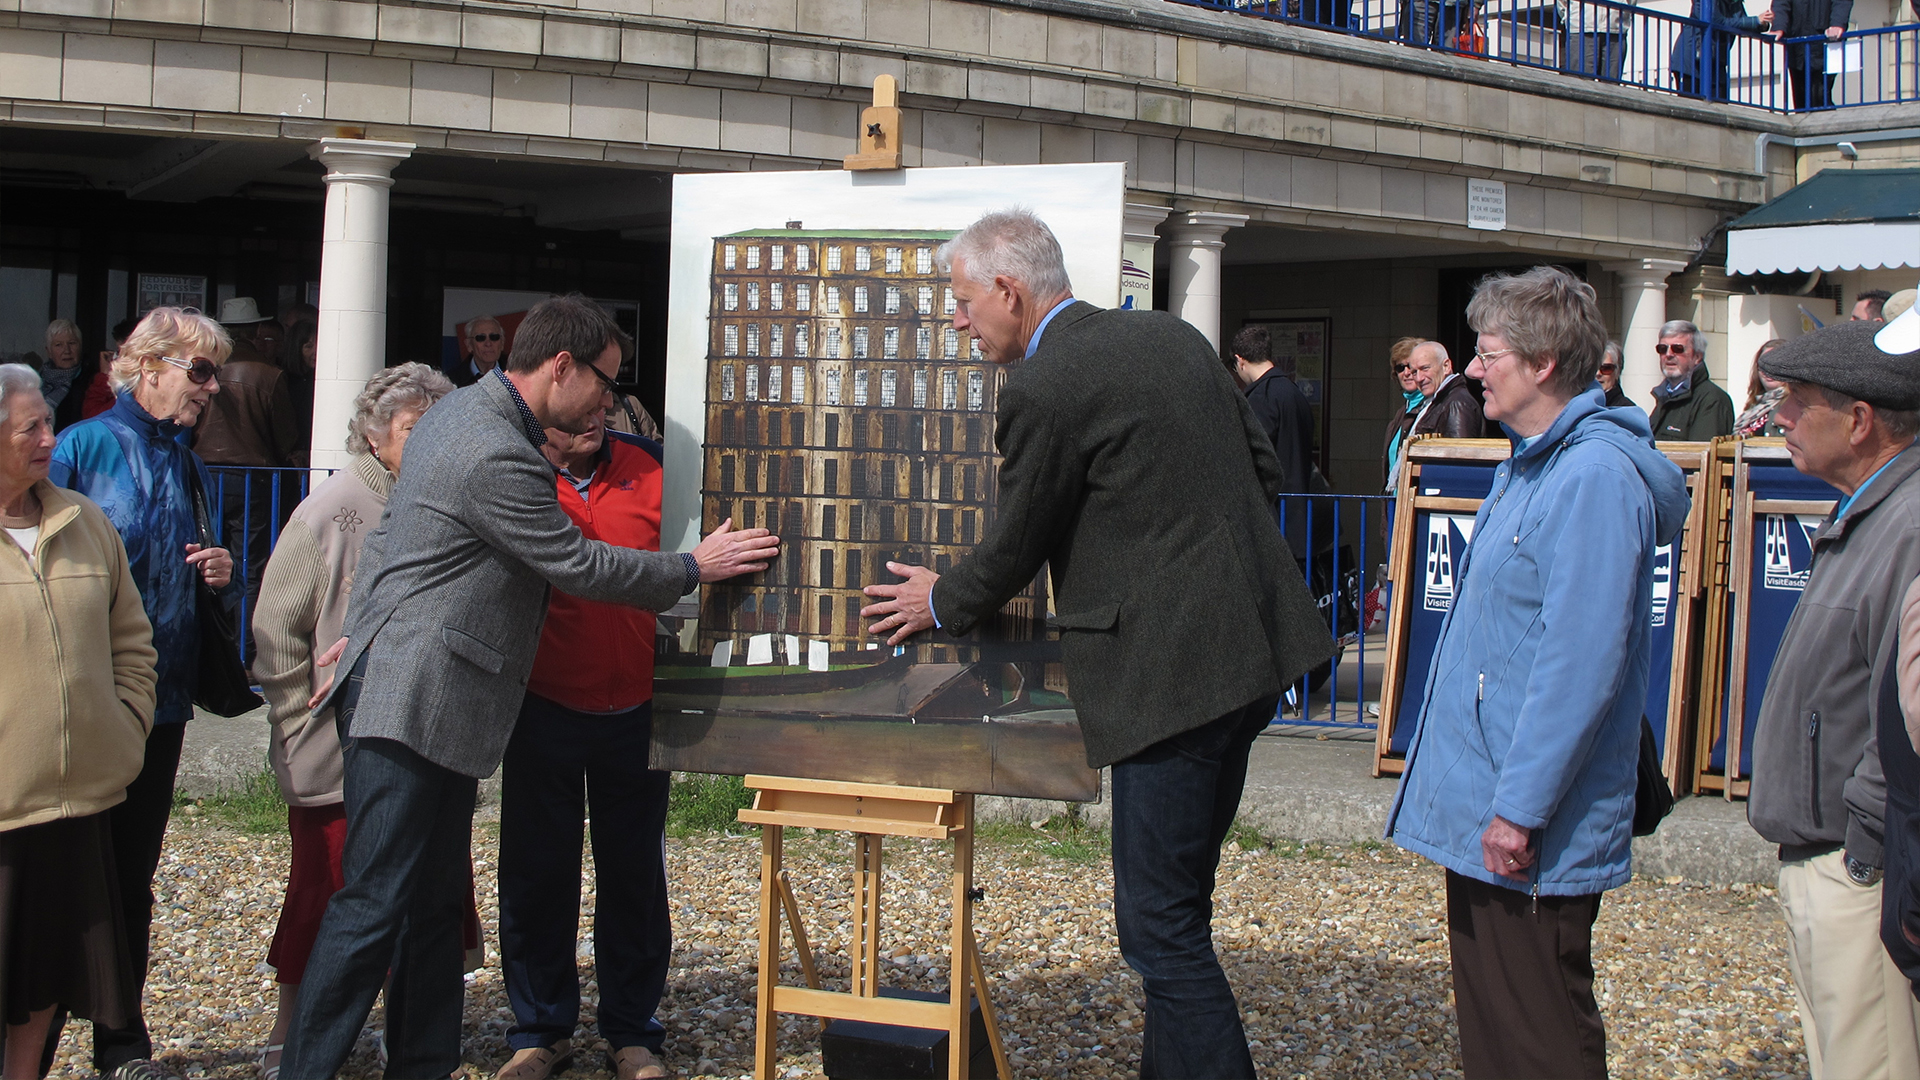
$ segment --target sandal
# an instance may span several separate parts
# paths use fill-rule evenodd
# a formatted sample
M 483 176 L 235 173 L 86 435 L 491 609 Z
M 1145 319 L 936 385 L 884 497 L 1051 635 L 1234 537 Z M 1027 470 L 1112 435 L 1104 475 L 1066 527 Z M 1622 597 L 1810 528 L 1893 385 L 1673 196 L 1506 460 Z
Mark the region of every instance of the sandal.
M 284 1048 L 283 1044 L 270 1044 L 262 1047 L 257 1062 L 260 1072 L 260 1080 L 278 1080 L 281 1069 L 281 1058 L 275 1055 L 283 1055 Z M 276 1056 L 276 1060 L 270 1065 L 267 1060 L 269 1056 Z

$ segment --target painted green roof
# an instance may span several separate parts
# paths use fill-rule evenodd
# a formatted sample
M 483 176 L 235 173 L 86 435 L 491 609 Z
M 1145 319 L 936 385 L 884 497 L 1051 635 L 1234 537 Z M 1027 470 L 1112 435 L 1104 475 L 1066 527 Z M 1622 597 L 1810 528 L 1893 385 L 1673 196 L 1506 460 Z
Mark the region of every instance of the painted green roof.
M 1730 223 L 1729 229 L 1735 229 L 1883 221 L 1911 221 L 1920 218 L 1920 169 L 1825 169 L 1776 198 Z
M 888 239 L 945 241 L 957 235 L 957 231 L 847 229 L 843 230 L 816 230 L 772 228 L 741 231 L 715 239 L 758 238 L 819 239 Z

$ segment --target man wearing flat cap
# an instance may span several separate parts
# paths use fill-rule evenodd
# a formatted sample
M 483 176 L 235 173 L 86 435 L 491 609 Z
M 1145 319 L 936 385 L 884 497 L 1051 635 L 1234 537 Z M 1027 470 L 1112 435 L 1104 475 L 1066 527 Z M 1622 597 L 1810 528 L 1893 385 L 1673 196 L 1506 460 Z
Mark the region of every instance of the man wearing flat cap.
M 1842 500 L 1813 535 L 1811 571 L 1776 654 L 1755 731 L 1749 821 L 1763 837 L 1779 846 L 1779 890 L 1809 1064 L 1814 1080 L 1920 1076 L 1920 1010 L 1905 978 L 1880 942 L 1883 842 L 1887 787 L 1875 725 L 1882 707 L 1879 689 L 1893 662 L 1902 595 L 1920 573 L 1920 456 L 1913 443 L 1920 426 L 1920 351 L 1894 355 L 1875 347 L 1879 322 L 1847 322 L 1828 327 L 1769 351 L 1758 361 L 1763 372 L 1789 387 L 1775 413 L 1795 467 L 1840 489 Z

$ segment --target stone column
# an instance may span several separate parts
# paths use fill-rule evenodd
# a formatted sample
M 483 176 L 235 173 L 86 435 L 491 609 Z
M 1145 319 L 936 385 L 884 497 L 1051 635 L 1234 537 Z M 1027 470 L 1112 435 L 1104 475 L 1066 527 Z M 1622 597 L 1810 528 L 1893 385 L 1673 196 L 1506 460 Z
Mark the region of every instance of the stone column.
M 393 168 L 412 154 L 415 144 L 327 137 L 309 147 L 309 155 L 327 167 L 313 416 L 311 465 L 317 470 L 344 468 L 350 460 L 343 443 L 355 399 L 369 378 L 385 366 L 389 199 Z
M 1124 207 L 1123 256 L 1120 291 L 1120 307 L 1138 310 L 1148 310 L 1153 308 L 1154 274 L 1154 260 L 1158 237 L 1155 229 L 1171 212 L 1168 207 L 1127 202 Z
M 1654 347 L 1658 341 L 1660 327 L 1666 320 L 1667 277 L 1686 268 L 1684 262 L 1656 259 L 1603 263 L 1602 268 L 1615 273 L 1620 283 L 1623 314 L 1621 389 L 1643 407 L 1650 410 L 1654 402 L 1651 391 L 1663 379 Z
M 1221 267 L 1224 232 L 1245 225 L 1249 219 L 1248 215 L 1193 211 L 1175 211 L 1170 242 L 1171 252 L 1170 310 L 1201 331 L 1217 349 L 1220 343 Z

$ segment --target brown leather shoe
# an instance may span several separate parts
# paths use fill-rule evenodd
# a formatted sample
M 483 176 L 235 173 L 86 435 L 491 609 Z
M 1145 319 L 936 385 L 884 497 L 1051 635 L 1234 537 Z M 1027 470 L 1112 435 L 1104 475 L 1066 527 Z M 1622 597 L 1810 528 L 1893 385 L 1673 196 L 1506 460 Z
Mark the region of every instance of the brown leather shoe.
M 669 1072 L 657 1056 L 649 1049 L 643 1046 L 628 1046 L 614 1051 L 610 1056 L 615 1080 L 661 1080 L 669 1076 Z
M 563 1072 L 572 1062 L 572 1049 L 570 1040 L 564 1039 L 548 1047 L 537 1047 L 521 1049 L 495 1075 L 495 1080 L 546 1080 L 550 1076 Z

